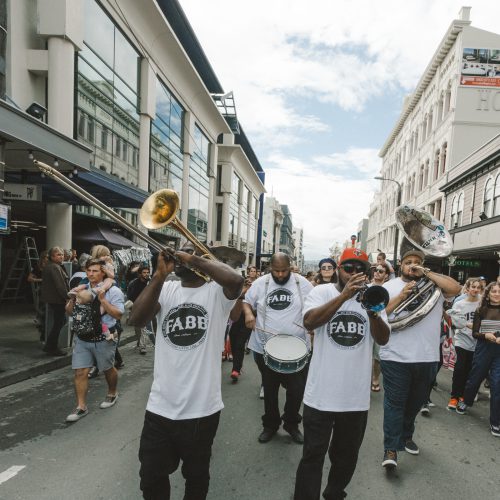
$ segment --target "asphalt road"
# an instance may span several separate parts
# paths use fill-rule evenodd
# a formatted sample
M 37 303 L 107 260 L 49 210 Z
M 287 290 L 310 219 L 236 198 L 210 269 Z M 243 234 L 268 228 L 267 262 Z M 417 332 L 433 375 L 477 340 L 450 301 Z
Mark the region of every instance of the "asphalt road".
M 107 387 L 102 376 L 92 381 L 89 396 L 89 415 L 75 424 L 67 424 L 63 421 L 74 405 L 71 369 L 67 368 L 0 390 L 0 500 L 140 499 L 137 452 L 144 411 L 152 376 L 152 352 L 142 357 L 130 347 L 123 350 L 126 366 L 120 372 L 120 397 L 115 407 L 105 410 L 98 409 Z M 439 376 L 439 391 L 433 392 L 433 399 L 437 406 L 428 418 L 418 417 L 415 438 L 421 449 L 419 457 L 401 453 L 397 471 L 388 476 L 380 465 L 382 456 L 382 393 L 373 394 L 368 426 L 356 472 L 347 492 L 352 499 L 414 499 L 439 500 L 500 499 L 500 440 L 489 433 L 488 421 L 489 401 L 484 394 L 468 415 L 460 416 L 445 409 L 452 372 L 444 371 Z M 258 398 L 259 376 L 251 356 L 246 356 L 244 373 L 236 386 L 229 381 L 230 364 L 223 362 L 223 394 L 225 405 L 213 450 L 209 499 L 288 500 L 292 498 L 295 471 L 300 458 L 301 446 L 294 444 L 283 430 L 268 444 L 257 443 L 263 404 Z M 172 477 L 172 499 L 181 499 L 183 494 L 183 478 L 178 470 Z M 329 466 L 328 458 L 325 464 L 325 480 Z

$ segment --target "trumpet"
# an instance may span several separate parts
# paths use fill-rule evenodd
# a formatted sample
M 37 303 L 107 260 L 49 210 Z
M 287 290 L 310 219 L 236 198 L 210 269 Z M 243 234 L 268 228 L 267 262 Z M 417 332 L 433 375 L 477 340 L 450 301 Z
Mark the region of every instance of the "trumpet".
M 389 302 L 389 294 L 387 290 L 382 286 L 376 285 L 372 285 L 364 284 L 362 289 L 357 293 L 356 299 L 361 305 L 365 309 L 374 312 L 379 312 L 386 308 L 386 307 Z

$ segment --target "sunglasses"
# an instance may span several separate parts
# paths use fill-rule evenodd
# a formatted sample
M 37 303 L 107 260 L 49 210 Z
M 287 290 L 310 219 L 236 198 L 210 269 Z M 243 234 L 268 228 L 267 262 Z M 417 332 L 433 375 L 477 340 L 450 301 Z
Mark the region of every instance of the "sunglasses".
M 331 265 L 327 266 L 321 266 L 321 268 L 319 269 L 324 270 L 332 270 L 333 268 L 333 266 Z
M 376 272 L 382 273 L 383 271 L 385 274 L 385 269 L 381 268 L 376 268 L 375 271 Z
M 361 264 L 357 264 L 347 263 L 346 264 L 342 264 L 340 267 L 347 273 L 351 273 L 356 272 L 356 273 L 365 272 L 365 266 Z

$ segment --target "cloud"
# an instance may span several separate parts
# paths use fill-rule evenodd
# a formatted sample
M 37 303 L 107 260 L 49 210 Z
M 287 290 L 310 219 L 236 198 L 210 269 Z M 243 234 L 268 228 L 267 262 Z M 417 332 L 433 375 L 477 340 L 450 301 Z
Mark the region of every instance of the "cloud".
M 292 214 L 293 224 L 303 228 L 305 245 L 304 252 L 307 259 L 318 259 L 328 254 L 328 250 L 336 241 L 343 242 L 352 234 L 357 232 L 357 224 L 366 215 L 377 184 L 372 178 L 380 169 L 380 160 L 375 149 L 350 149 L 345 152 L 323 157 L 314 158 L 307 162 L 298 158 L 291 158 L 275 152 L 266 158 L 266 184 L 269 195 L 273 195 L 280 203 L 288 205 Z

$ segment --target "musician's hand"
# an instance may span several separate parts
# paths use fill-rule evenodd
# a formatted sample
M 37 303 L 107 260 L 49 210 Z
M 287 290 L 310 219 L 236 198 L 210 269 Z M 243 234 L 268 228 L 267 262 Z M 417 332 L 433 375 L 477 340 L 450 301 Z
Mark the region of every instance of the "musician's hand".
M 424 272 L 426 269 L 426 268 L 420 265 L 414 265 L 410 267 L 410 272 L 414 273 L 418 278 L 420 278 L 424 276 Z
M 167 247 L 160 252 L 158 256 L 156 272 L 165 277 L 173 271 L 175 262 L 174 259 L 174 252 L 171 248 Z
M 363 288 L 366 282 L 366 277 L 365 273 L 355 273 L 351 277 L 345 285 L 342 293 L 346 299 L 352 298 L 357 293 Z
M 401 301 L 406 300 L 413 291 L 414 286 L 415 288 L 416 282 L 414 281 L 409 281 L 404 287 L 401 291 L 399 295 L 401 299 Z
M 175 252 L 175 258 L 188 268 L 189 266 L 191 261 L 192 261 L 194 254 L 194 252 L 188 252 L 180 251 L 180 250 Z

